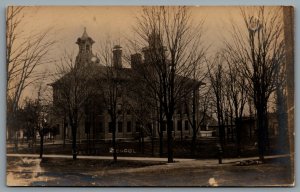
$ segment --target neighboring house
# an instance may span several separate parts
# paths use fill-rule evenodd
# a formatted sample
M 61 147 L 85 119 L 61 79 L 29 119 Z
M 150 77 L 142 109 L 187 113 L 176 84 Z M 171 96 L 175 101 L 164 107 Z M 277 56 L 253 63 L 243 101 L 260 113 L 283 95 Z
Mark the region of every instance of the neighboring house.
M 218 124 L 217 120 L 213 118 L 213 117 L 206 114 L 201 114 L 201 117 L 204 118 L 200 128 L 200 130 L 198 134 L 201 137 L 216 137 L 218 128 Z
M 252 116 L 245 116 L 244 118 L 243 116 L 242 125 L 241 138 L 248 140 L 256 139 L 257 137 L 256 132 L 257 134 L 256 118 Z M 270 138 L 278 136 L 279 131 L 278 122 L 278 114 L 276 113 L 268 113 L 268 133 Z
M 269 137 L 274 137 L 278 136 L 279 131 L 278 120 L 278 115 L 275 111 L 274 113 L 268 113 L 268 129 Z M 256 132 L 256 119 L 253 117 L 245 117 L 243 121 L 243 124 L 247 133 L 247 136 L 252 137 Z
M 268 125 L 269 135 L 270 137 L 274 137 L 278 136 L 279 132 L 279 125 L 278 114 L 276 113 L 268 113 Z
M 256 127 L 256 118 L 252 116 L 245 116 L 242 118 L 241 127 L 241 138 L 243 138 L 243 141 L 246 142 L 251 141 L 255 141 L 257 137 L 256 132 L 257 132 Z M 274 137 L 278 136 L 279 132 L 278 115 L 277 113 L 268 113 L 268 129 L 269 137 Z M 213 136 L 218 136 L 218 124 L 216 120 L 211 117 L 210 119 L 208 116 L 209 121 L 206 123 L 208 127 L 204 128 L 206 127 L 201 128 L 201 129 L 200 133 L 202 137 L 208 137 L 212 135 Z M 236 137 L 236 126 L 234 121 L 233 124 L 226 124 L 224 125 L 225 129 L 225 134 L 227 139 L 233 139 L 233 141 Z
M 112 74 L 117 76 L 116 78 L 120 83 L 122 92 L 118 97 L 117 111 L 118 115 L 116 130 L 116 139 L 121 140 L 133 140 L 142 137 L 150 136 L 156 138 L 158 137 L 158 131 L 157 110 L 150 109 L 146 107 L 144 111 L 139 106 L 147 101 L 151 101 L 151 97 L 146 95 L 143 99 L 137 99 L 133 96 L 132 91 L 138 89 L 142 83 L 136 82 L 135 75 L 140 66 L 148 63 L 148 55 L 151 50 L 147 47 L 143 49 L 144 58 L 138 53 L 131 55 L 131 68 L 125 68 L 122 64 L 122 47 L 118 45 L 114 46 L 112 56 L 112 66 L 102 66 L 99 59 L 92 51 L 93 39 L 87 35 L 85 29 L 83 35 L 77 41 L 79 48 L 79 52 L 76 58 L 75 66 L 90 69 L 89 80 L 88 86 L 95 90 L 94 96 L 88 100 L 82 112 L 82 116 L 78 130 L 77 136 L 78 140 L 86 140 L 103 141 L 112 139 L 111 120 L 108 111 L 108 107 L 105 102 L 105 97 L 109 88 L 105 74 L 107 70 L 112 70 Z M 180 137 L 189 138 L 193 135 L 188 119 L 187 110 L 191 110 L 192 106 L 191 98 L 187 98 L 185 104 L 179 103 L 173 118 L 173 135 L 175 139 Z M 59 133 L 59 138 L 71 139 L 71 131 L 70 124 L 66 115 L 62 113 L 56 119 L 55 125 L 60 128 Z M 67 79 L 69 74 L 66 75 L 52 84 L 53 90 L 53 102 L 54 108 L 64 103 L 59 103 L 61 88 L 60 83 Z M 185 86 L 196 90 L 198 98 L 200 82 L 189 79 L 185 79 L 186 83 Z M 162 129 L 166 137 L 166 123 L 164 121 Z M 151 38 L 148 43 L 151 45 Z M 197 100 L 196 106 L 199 105 Z M 176 76 L 180 78 L 185 77 Z

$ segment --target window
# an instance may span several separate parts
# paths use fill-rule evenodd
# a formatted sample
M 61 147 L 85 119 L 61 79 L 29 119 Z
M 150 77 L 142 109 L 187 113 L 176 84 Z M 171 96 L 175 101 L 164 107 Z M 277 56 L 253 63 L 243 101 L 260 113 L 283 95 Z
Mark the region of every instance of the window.
M 58 124 L 56 124 L 54 131 L 53 135 L 54 134 L 55 135 L 59 135 L 60 133 L 60 125 Z
M 187 103 L 185 106 L 184 104 L 184 113 L 187 114 L 188 114 L 189 110 Z
M 188 120 L 185 120 L 185 130 L 189 130 L 189 124 Z
M 98 126 L 99 132 L 103 132 L 103 123 L 101 122 L 99 122 Z
M 119 133 L 123 132 L 122 122 L 118 122 L 118 131 Z
M 90 119 L 85 119 L 85 133 L 88 134 L 90 133 L 90 130 L 91 124 L 89 120 Z
M 131 132 L 131 121 L 128 121 L 127 124 L 127 132 Z
M 123 92 L 122 89 L 123 88 L 121 84 L 120 83 L 120 81 L 118 81 L 119 83 L 117 83 L 116 92 L 117 97 L 120 98 L 121 97 Z M 117 105 L 120 106 L 120 110 L 122 107 L 122 105 L 120 104 Z
M 181 114 L 182 112 L 181 113 L 181 108 L 178 108 L 177 110 L 177 114 Z
M 151 123 L 147 123 L 147 129 L 151 134 L 152 132 L 152 124 Z
M 166 131 L 166 123 L 167 122 L 163 121 L 162 126 L 162 131 Z
M 183 121 L 179 120 L 177 122 L 177 129 L 178 131 L 182 131 L 182 122 Z
M 136 122 L 136 133 L 140 132 L 140 126 L 141 126 L 139 122 Z
M 108 127 L 109 125 L 109 133 L 112 133 L 112 122 L 109 122 Z
M 121 104 L 117 104 L 117 112 L 120 116 L 122 113 L 122 105 Z M 121 91 L 116 91 L 119 92 Z M 119 95 L 118 97 L 120 97 Z M 118 93 L 117 92 L 117 94 L 118 94 Z

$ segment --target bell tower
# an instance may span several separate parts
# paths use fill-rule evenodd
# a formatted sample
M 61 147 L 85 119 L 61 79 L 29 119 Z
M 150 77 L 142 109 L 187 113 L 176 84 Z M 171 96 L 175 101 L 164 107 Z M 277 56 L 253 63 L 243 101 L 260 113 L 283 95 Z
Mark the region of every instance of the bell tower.
M 86 28 L 84 28 L 84 31 L 81 37 L 78 38 L 76 44 L 78 44 L 79 48 L 79 50 L 78 54 L 76 58 L 76 64 L 74 64 L 78 67 L 82 67 L 86 66 L 92 62 L 93 62 L 93 57 L 95 57 L 92 52 L 92 46 L 94 42 L 94 40 L 90 37 L 88 35 L 86 31 Z

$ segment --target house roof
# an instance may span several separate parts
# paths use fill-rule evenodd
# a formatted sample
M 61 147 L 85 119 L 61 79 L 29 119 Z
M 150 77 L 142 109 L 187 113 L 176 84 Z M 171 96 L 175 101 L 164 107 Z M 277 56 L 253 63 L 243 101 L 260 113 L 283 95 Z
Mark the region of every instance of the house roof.
M 93 66 L 83 67 L 79 70 L 83 70 L 87 69 L 88 70 L 87 74 L 83 75 L 90 79 L 92 83 L 95 80 L 99 80 L 103 79 L 104 80 L 109 77 L 110 79 L 112 75 L 117 74 L 117 78 L 120 80 L 125 81 L 135 81 L 136 73 L 132 68 L 117 68 L 108 66 L 98 65 L 91 65 Z M 184 83 L 182 87 L 189 87 L 189 89 L 195 89 L 200 86 L 204 84 L 203 82 L 190 79 L 191 78 L 180 76 L 181 75 L 176 75 L 177 79 L 177 81 L 181 81 Z M 70 76 L 72 72 L 69 72 L 51 84 L 50 84 L 52 87 L 59 84 L 59 83 Z

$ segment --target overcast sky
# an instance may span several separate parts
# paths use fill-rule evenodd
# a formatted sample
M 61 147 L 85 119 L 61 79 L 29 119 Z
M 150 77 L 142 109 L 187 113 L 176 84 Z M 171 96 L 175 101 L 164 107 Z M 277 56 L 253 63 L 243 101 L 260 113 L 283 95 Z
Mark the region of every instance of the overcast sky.
M 89 35 L 96 41 L 95 46 L 97 46 L 97 41 L 105 38 L 108 34 L 115 38 L 120 38 L 121 44 L 125 37 L 132 32 L 132 27 L 135 23 L 135 17 L 137 17 L 141 11 L 141 7 L 52 7 L 25 7 L 25 14 L 23 30 L 28 31 L 45 29 L 50 27 L 54 29 L 54 37 L 57 41 L 56 47 L 61 48 L 70 48 L 77 49 L 75 42 L 77 38 L 81 35 L 85 26 Z M 228 22 L 229 17 L 238 18 L 239 14 L 239 7 L 191 7 L 193 21 L 198 22 L 205 18 L 205 27 L 207 31 L 206 36 L 211 40 L 217 40 L 221 34 L 224 34 L 224 28 Z
M 57 42 L 49 54 L 49 57 L 53 59 L 57 59 L 61 58 L 63 50 L 74 51 L 77 55 L 78 47 L 75 43 L 77 38 L 81 36 L 85 26 L 89 36 L 94 39 L 95 43 L 93 47 L 93 51 L 96 52 L 100 47 L 98 43 L 104 39 L 109 35 L 113 39 L 117 39 L 119 44 L 125 43 L 125 39 L 132 34 L 132 28 L 135 24 L 136 19 L 141 11 L 141 7 L 99 7 L 101 6 L 90 7 L 48 6 L 37 7 L 34 6 L 24 8 L 24 18 L 22 28 L 26 33 L 35 32 L 51 28 L 51 38 L 55 39 Z M 242 19 L 240 13 L 240 7 L 199 7 L 195 6 L 191 7 L 192 15 L 192 19 L 197 23 L 204 19 L 206 20 L 204 25 L 205 29 L 205 44 L 210 45 L 210 53 L 215 52 L 222 44 L 222 40 L 228 36 L 229 27 L 228 27 L 232 19 L 237 23 L 242 23 Z M 38 70 L 44 70 L 53 71 L 55 67 L 54 63 L 47 66 L 43 66 Z M 24 96 L 28 96 L 31 97 L 34 92 L 32 86 L 24 92 Z

